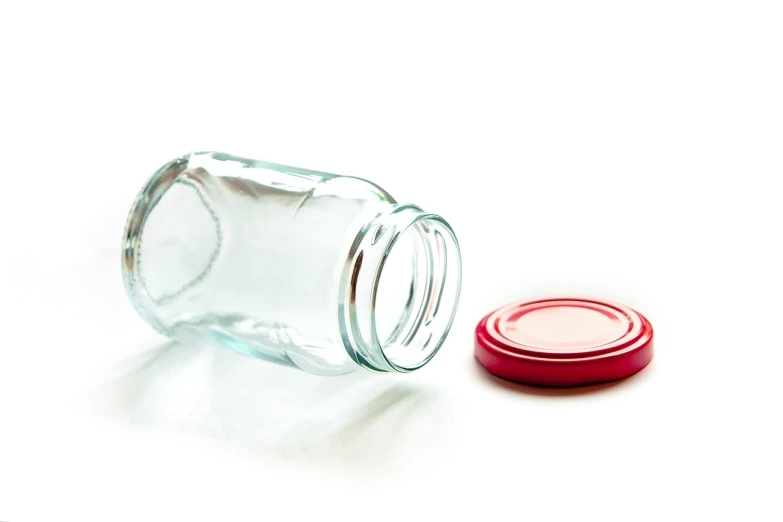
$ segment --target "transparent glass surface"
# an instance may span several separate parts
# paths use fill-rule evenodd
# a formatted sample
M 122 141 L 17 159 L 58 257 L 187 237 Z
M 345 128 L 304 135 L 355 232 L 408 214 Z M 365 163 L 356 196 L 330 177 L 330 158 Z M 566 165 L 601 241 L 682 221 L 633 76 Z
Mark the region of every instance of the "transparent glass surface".
M 247 355 L 325 375 L 346 373 L 360 366 L 380 372 L 411 371 L 425 364 L 439 349 L 451 325 L 459 296 L 461 272 L 459 249 L 452 230 L 443 219 L 411 205 L 401 205 L 378 186 L 358 178 L 333 175 L 210 152 L 190 154 L 170 162 L 153 175 L 137 197 L 129 216 L 124 236 L 122 265 L 126 290 L 137 311 L 159 332 L 183 342 L 228 348 Z

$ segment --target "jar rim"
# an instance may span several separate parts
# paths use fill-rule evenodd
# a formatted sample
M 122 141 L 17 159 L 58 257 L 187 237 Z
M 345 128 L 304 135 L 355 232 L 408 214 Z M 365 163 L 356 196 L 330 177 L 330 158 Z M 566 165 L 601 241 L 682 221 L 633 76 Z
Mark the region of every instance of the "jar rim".
M 346 349 L 354 361 L 368 369 L 381 372 L 409 372 L 420 368 L 429 362 L 441 348 L 453 323 L 461 289 L 461 256 L 458 241 L 449 224 L 439 215 L 425 212 L 415 205 L 394 205 L 391 210 L 377 215 L 364 226 L 354 242 L 341 277 L 340 294 L 340 329 Z M 411 297 L 391 334 L 385 340 L 379 337 L 378 325 L 379 285 L 388 267 L 387 262 L 402 238 L 409 238 L 415 244 L 411 285 Z

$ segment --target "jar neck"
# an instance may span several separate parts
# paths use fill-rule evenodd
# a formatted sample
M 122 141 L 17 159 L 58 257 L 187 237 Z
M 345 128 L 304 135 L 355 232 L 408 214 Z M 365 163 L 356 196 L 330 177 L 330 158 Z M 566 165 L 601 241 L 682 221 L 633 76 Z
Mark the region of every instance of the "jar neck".
M 341 277 L 339 289 L 339 319 L 341 335 L 347 352 L 355 362 L 368 369 L 380 372 L 408 372 L 419 368 L 428 362 L 440 348 L 453 322 L 460 293 L 461 275 L 461 261 L 458 243 L 450 225 L 439 216 L 425 212 L 416 206 L 390 204 L 362 226 L 351 247 Z

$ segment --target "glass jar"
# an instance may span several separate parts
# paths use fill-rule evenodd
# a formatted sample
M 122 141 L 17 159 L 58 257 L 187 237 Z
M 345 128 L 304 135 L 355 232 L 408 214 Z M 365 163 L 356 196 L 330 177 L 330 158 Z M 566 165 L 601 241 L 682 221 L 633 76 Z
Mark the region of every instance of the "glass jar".
M 452 229 L 444 219 L 410 204 L 398 204 L 385 190 L 363 179 L 323 173 L 204 151 L 177 158 L 156 171 L 138 195 L 127 219 L 122 250 L 122 266 L 125 288 L 136 310 L 153 328 L 175 340 L 230 348 L 240 353 L 324 375 L 343 374 L 360 367 L 379 372 L 407 372 L 422 367 L 438 352 L 452 324 L 459 296 L 461 279 L 460 251 Z

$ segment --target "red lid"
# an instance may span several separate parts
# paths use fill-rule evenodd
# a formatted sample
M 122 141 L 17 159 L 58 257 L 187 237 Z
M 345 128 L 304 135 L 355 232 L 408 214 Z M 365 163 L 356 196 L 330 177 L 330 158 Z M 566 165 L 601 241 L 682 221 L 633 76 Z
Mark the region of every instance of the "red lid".
M 621 305 L 600 300 L 573 298 L 553 298 L 533 301 L 512 303 L 491 313 L 481 320 L 476 329 L 475 356 L 490 373 L 506 379 L 528 384 L 548 386 L 572 386 L 616 380 L 636 373 L 649 363 L 653 355 L 653 328 L 647 319 L 636 311 Z

